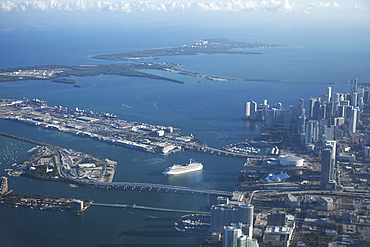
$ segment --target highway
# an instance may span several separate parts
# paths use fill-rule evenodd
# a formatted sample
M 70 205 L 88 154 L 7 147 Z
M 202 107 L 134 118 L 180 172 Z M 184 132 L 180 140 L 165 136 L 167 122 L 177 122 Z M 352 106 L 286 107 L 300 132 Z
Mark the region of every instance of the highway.
M 91 206 L 95 206 L 110 207 L 122 208 L 127 209 L 125 208 L 132 209 L 148 210 L 155 211 L 169 212 L 178 213 L 197 214 L 211 215 L 210 214 L 210 212 L 193 211 L 189 210 L 170 209 L 166 208 L 162 208 L 152 207 L 133 205 L 118 204 L 114 204 L 96 203 L 91 203 Z
M 290 191 L 270 190 L 254 190 L 256 191 L 252 191 L 249 197 L 248 203 L 250 203 L 251 204 L 256 193 L 263 193 L 265 197 L 269 195 L 274 196 L 278 195 L 297 194 L 307 194 L 325 196 L 344 196 L 349 197 L 366 198 L 370 198 L 370 194 L 366 191 L 341 191 L 321 190 L 316 190 L 296 191 Z
M 145 192 L 162 192 L 175 193 L 179 193 L 186 194 L 184 193 L 197 194 L 213 195 L 232 196 L 234 192 L 228 191 L 215 190 L 207 189 L 199 189 L 181 186 L 170 185 L 162 184 L 142 183 L 132 182 L 110 182 L 112 183 L 95 182 L 79 180 L 74 180 L 74 182 L 82 184 L 88 187 L 104 189 L 128 190 L 134 191 Z

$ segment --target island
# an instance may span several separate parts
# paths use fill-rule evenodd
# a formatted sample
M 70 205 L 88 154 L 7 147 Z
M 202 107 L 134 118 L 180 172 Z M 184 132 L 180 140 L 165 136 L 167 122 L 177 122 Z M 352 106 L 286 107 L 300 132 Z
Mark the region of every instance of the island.
M 184 83 L 181 81 L 161 76 L 151 74 L 140 71 L 146 69 L 155 69 L 160 70 L 169 69 L 180 65 L 179 64 L 165 63 L 137 63 L 131 64 L 117 64 L 95 65 L 51 65 L 35 66 L 12 68 L 4 69 L 0 69 L 0 82 L 20 81 L 27 80 L 52 80 L 56 82 L 70 83 L 74 82 L 70 79 L 62 78 L 63 77 L 76 76 L 80 77 L 102 75 L 114 75 L 136 77 L 143 77 L 155 79 L 165 80 L 178 83 Z
M 76 87 L 81 87 L 81 85 L 77 85 L 75 80 L 64 77 L 76 76 L 78 77 L 102 75 L 114 75 L 134 77 L 144 77 L 154 79 L 164 80 L 179 83 L 184 83 L 183 81 L 162 76 L 152 74 L 147 70 L 159 70 L 215 81 L 244 80 L 249 81 L 244 79 L 232 78 L 225 77 L 186 70 L 179 68 L 182 64 L 162 62 L 140 62 L 146 58 L 160 59 L 157 57 L 168 56 L 206 54 L 242 54 L 246 55 L 251 54 L 257 54 L 261 55 L 263 53 L 246 51 L 247 49 L 269 47 L 278 46 L 261 43 L 252 43 L 232 41 L 225 39 L 205 39 L 196 41 L 192 44 L 175 47 L 150 49 L 146 50 L 122 53 L 92 56 L 93 59 L 112 60 L 121 60 L 135 62 L 133 63 L 108 64 L 72 65 L 48 65 L 21 67 L 0 69 L 0 82 L 4 82 L 30 80 L 51 80 L 54 82 L 72 84 Z
M 142 151 L 165 155 L 180 151 L 184 148 L 197 148 L 204 147 L 204 144 L 193 136 L 189 136 L 184 134 L 178 129 L 171 126 L 162 126 L 123 120 L 110 113 L 94 112 L 78 109 L 71 110 L 60 106 L 56 107 L 48 106 L 45 101 L 38 99 L 24 99 L 20 100 L 10 99 L 0 99 L 0 118 L 11 120 L 59 131 L 75 135 L 94 139 Z
M 75 150 L 58 147 L 50 145 L 44 146 L 37 146 L 29 151 L 33 153 L 31 157 L 25 161 L 17 165 L 15 169 L 8 169 L 8 175 L 13 176 L 17 176 L 21 175 L 32 178 L 51 181 L 62 181 L 75 183 L 77 182 L 84 181 L 80 183 L 95 182 L 112 182 L 116 170 L 117 162 L 99 156 L 76 151 Z
M 3 206 L 17 208 L 25 208 L 43 210 L 60 211 L 64 212 L 65 211 L 70 211 L 81 212 L 86 210 L 90 206 L 93 201 L 88 199 L 82 200 L 62 198 L 51 196 L 40 195 L 32 194 L 18 194 L 8 193 L 4 195 L 0 195 L 0 205 Z
M 155 58 L 163 56 L 193 55 L 202 54 L 218 54 L 222 53 L 231 54 L 263 54 L 259 52 L 254 52 L 246 51 L 246 49 L 267 47 L 278 46 L 261 43 L 250 43 L 244 42 L 232 41 L 225 39 L 203 39 L 195 41 L 193 44 L 187 45 L 183 45 L 178 47 L 158 48 L 139 51 L 121 53 L 101 55 L 91 57 L 95 59 L 112 60 L 119 60 L 134 61 L 141 60 L 144 58 L 152 57 Z

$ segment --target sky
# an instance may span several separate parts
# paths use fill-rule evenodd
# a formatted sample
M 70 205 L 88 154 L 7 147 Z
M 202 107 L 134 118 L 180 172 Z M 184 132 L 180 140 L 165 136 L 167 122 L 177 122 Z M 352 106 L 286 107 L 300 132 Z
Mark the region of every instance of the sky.
M 131 13 L 134 12 L 191 12 L 195 11 L 208 12 L 241 12 L 245 11 L 252 12 L 282 12 L 289 13 L 293 12 L 297 13 L 310 14 L 320 11 L 349 12 L 354 12 L 369 13 L 370 9 L 370 0 L 337 0 L 333 1 L 323 0 L 6 0 L 0 2 L 0 12 L 26 12 L 30 11 L 53 12 L 65 11 L 70 12 L 78 11 L 83 12 L 98 12 L 102 11 Z
M 364 32 L 370 32 L 370 0 L 0 0 L 0 32 L 9 32 L 25 30 L 37 30 L 74 28 L 75 29 L 91 26 L 105 28 L 116 25 L 125 26 L 156 25 L 160 27 L 167 25 L 203 25 L 206 29 L 207 25 L 217 28 L 222 25 L 231 26 L 254 23 L 267 26 L 285 25 L 289 26 L 294 25 L 305 28 L 324 24 L 338 27 L 350 24 L 356 26 L 360 25 Z

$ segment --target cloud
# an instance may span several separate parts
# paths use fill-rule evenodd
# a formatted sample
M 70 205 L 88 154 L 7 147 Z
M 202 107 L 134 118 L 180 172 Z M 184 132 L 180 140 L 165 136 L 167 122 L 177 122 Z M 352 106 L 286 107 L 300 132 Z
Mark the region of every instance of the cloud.
M 320 2 L 304 4 L 299 4 L 291 3 L 287 0 L 277 1 L 279 0 L 265 0 L 261 1 L 251 0 L 235 0 L 199 1 L 191 2 L 175 0 L 166 2 L 159 3 L 145 0 L 130 1 L 116 0 L 92 2 L 81 0 L 77 0 L 68 4 L 57 0 L 40 1 L 42 0 L 24 1 L 18 4 L 8 0 L 0 3 L 0 12 L 25 12 L 30 11 L 53 12 L 61 11 L 70 12 L 76 11 L 89 12 L 97 12 L 101 11 L 116 12 L 171 12 L 178 11 L 182 12 L 193 11 L 216 12 L 235 12 L 250 11 L 285 12 L 311 13 L 315 11 L 326 10 L 337 11 L 341 9 L 340 5 L 335 2 Z M 358 6 L 357 9 L 364 10 Z

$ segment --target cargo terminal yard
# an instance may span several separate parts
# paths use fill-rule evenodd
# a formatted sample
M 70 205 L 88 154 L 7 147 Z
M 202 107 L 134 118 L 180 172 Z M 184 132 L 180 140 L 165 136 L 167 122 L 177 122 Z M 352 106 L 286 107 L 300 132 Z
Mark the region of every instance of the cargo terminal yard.
M 26 99 L 21 100 L 3 99 L 0 102 L 0 118 L 18 121 L 46 128 L 53 129 L 72 134 L 91 138 L 148 152 L 166 155 L 181 150 L 181 144 L 202 146 L 203 144 L 197 140 L 192 136 L 186 136 L 178 129 L 172 127 L 156 126 L 144 123 L 127 121 L 118 119 L 113 114 L 105 113 L 96 113 L 79 109 L 71 110 L 61 107 L 52 107 L 47 105 L 44 101 L 37 99 L 32 100 Z

